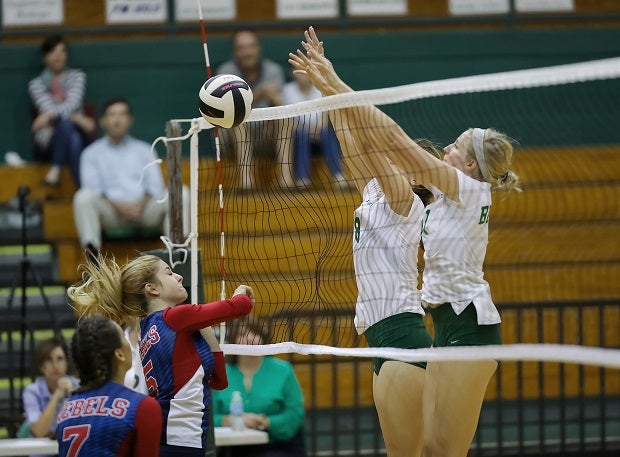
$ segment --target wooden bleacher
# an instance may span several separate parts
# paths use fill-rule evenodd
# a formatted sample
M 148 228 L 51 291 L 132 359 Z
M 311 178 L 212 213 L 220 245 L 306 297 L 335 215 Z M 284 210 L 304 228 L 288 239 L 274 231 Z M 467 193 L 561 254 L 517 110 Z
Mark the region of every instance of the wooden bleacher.
M 18 186 L 27 184 L 31 189 L 28 199 L 37 200 L 43 204 L 44 241 L 50 244 L 54 247 L 58 261 L 59 279 L 61 283 L 69 284 L 78 280 L 77 266 L 83 261 L 83 253 L 79 243 L 73 217 L 72 198 L 76 190 L 68 169 L 63 169 L 59 186 L 53 187 L 43 185 L 42 181 L 49 167 L 49 164 L 38 164 L 34 163 L 23 167 L 16 167 L 0 166 L 0 177 L 4 185 L 0 188 L 0 201 L 8 201 L 16 194 Z M 124 240 L 120 239 L 112 241 L 104 241 L 103 250 L 123 262 L 133 257 L 139 252 L 163 247 L 161 241 L 154 239 L 140 239 Z M 189 183 L 189 163 L 184 163 L 183 176 L 183 181 Z M 162 170 L 166 173 L 165 164 Z
M 497 303 L 526 303 L 572 300 L 620 298 L 620 167 L 620 147 L 518 150 L 514 169 L 523 179 L 523 193 L 495 194 L 491 217 L 489 246 L 485 265 L 485 274 Z M 226 266 L 229 278 L 248 278 L 261 302 L 254 312 L 267 316 L 289 304 L 312 303 L 318 293 L 324 306 L 350 303 L 352 313 L 356 294 L 355 280 L 352 271 L 350 225 L 351 215 L 360 197 L 353 191 L 332 192 L 323 169 L 318 175 L 322 183 L 311 192 L 284 192 L 239 194 L 233 191 L 226 193 Z M 46 240 L 56 247 L 62 282 L 71 282 L 77 279 L 76 267 L 82 256 L 75 231 L 70 198 L 74 190 L 65 184 L 57 189 L 46 189 L 39 185 L 47 167 L 31 166 L 22 169 L 0 168 L 0 176 L 6 184 L 1 191 L 5 200 L 11 197 L 20 183 L 33 187 L 32 197 L 42 199 L 44 204 L 44 232 Z M 200 243 L 206 257 L 203 261 L 206 297 L 219 297 L 219 225 L 214 211 L 213 221 L 201 220 Z M 309 396 L 312 382 L 330 383 L 333 376 L 333 362 L 322 359 L 316 367 L 305 364 L 295 365 L 304 393 Z M 348 404 L 355 365 L 339 363 L 338 370 L 346 368 L 332 393 L 316 399 L 318 405 L 333 406 L 331 395 Z M 209 195 L 217 202 L 217 192 L 204 189 L 205 183 L 216 183 L 214 162 L 205 158 L 201 164 L 204 205 L 209 206 Z M 106 246 L 120 259 L 131 257 L 144 246 L 129 242 L 117 241 Z M 515 313 L 503 313 L 504 343 L 517 342 Z M 369 406 L 372 401 L 372 377 L 361 374 L 357 397 Z M 502 395 L 511 398 L 517 387 L 509 375 L 501 385 Z M 315 272 L 318 258 L 325 250 L 329 254 L 321 258 L 321 268 L 331 274 L 321 278 L 318 292 Z M 588 382 L 588 392 L 597 390 L 600 371 L 586 369 L 593 382 Z M 225 162 L 225 188 L 234 189 L 234 177 Z M 318 235 L 318 227 L 334 228 L 329 240 Z M 559 330 L 555 327 L 546 334 L 547 342 L 556 342 Z M 533 383 L 525 388 L 525 395 L 535 395 L 537 386 Z M 617 340 L 619 328 L 606 328 L 607 333 Z M 535 377 L 538 367 L 528 367 L 525 375 Z M 355 338 L 351 327 L 342 338 Z M 184 179 L 187 183 L 188 165 L 184 163 Z M 294 227 L 298 229 L 295 238 L 288 233 Z M 489 399 L 495 396 L 493 385 L 489 390 Z M 618 316 L 609 316 L 610 321 L 618 322 Z M 67 173 L 62 183 L 71 182 Z M 593 319 L 600 327 L 607 323 Z M 560 374 L 545 373 L 552 378 Z M 251 233 L 252 244 L 247 243 Z
M 612 147 L 528 150 L 517 151 L 514 169 L 523 177 L 523 193 L 495 194 L 491 215 L 490 238 L 485 271 L 497 302 L 546 300 L 551 299 L 607 298 L 620 296 L 619 266 L 620 188 L 620 149 Z M 329 253 L 322 267 L 332 271 L 330 264 L 338 264 L 343 271 L 351 270 L 349 226 L 352 212 L 359 202 L 356 193 L 325 191 L 324 183 L 311 196 L 301 192 L 289 192 L 268 198 L 263 194 L 226 193 L 227 269 L 240 275 L 260 273 L 271 291 L 282 291 L 272 297 L 273 304 L 294 300 L 294 291 L 276 284 L 283 275 L 315 268 L 317 254 L 329 246 Z M 68 170 L 63 171 L 60 187 L 50 188 L 40 184 L 47 170 L 47 165 L 30 165 L 22 168 L 0 167 L 0 177 L 4 185 L 0 190 L 0 200 L 10 200 L 19 185 L 28 185 L 32 189 L 30 198 L 44 202 L 44 240 L 53 245 L 57 252 L 61 282 L 69 283 L 78 279 L 76 268 L 82 257 L 73 220 L 71 200 L 74 191 Z M 158 240 L 142 242 L 118 240 L 104 246 L 121 260 L 134 255 L 136 251 L 161 247 Z M 214 217 L 213 222 L 200 221 L 209 230 L 200 234 L 201 243 L 217 243 L 219 236 L 218 220 Z M 249 263 L 235 253 L 242 252 L 239 245 L 248 242 L 237 233 L 242 229 L 253 236 L 252 252 L 244 253 L 255 260 Z M 215 166 L 206 158 L 201 164 L 202 182 L 215 183 Z M 219 258 L 204 260 L 206 278 L 219 275 Z M 328 240 L 319 238 L 315 224 L 333 227 L 335 235 Z M 233 188 L 234 175 L 225 171 L 225 188 Z M 302 229 L 299 236 L 293 239 L 287 233 L 293 226 Z M 317 221 L 312 215 L 321 210 L 321 205 L 330 209 L 322 212 L 322 219 Z M 184 162 L 184 182 L 188 182 L 189 166 Z M 347 281 L 355 282 L 351 274 L 346 274 Z M 317 176 L 326 175 L 321 169 Z

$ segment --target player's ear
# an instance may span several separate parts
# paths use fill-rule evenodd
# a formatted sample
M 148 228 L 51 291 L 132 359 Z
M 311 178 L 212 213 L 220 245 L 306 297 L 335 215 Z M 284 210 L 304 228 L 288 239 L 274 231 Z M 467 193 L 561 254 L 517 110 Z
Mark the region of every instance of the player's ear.
M 469 160 L 465 162 L 464 166 L 466 172 L 472 176 L 473 172 L 479 168 L 478 163 L 475 159 L 469 159 Z
M 158 287 L 155 284 L 151 283 L 147 283 L 145 286 L 145 292 L 148 294 L 146 295 L 157 296 L 160 294 Z
M 121 361 L 125 361 L 125 356 L 121 348 L 117 348 L 114 352 L 115 353 L 115 357 Z

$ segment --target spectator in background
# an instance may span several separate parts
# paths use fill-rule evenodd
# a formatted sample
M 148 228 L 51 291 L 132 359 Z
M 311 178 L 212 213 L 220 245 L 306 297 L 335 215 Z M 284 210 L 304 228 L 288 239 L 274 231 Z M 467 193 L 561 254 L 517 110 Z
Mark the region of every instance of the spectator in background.
M 239 30 L 233 36 L 233 60 L 223 63 L 217 70 L 216 74 L 234 74 L 244 79 L 252 89 L 253 95 L 253 108 L 261 108 L 282 105 L 282 88 L 285 79 L 283 68 L 277 63 L 262 57 L 261 47 L 256 32 L 249 30 Z M 241 176 L 240 189 L 249 190 L 255 186 L 253 172 L 252 159 L 257 149 L 267 154 L 272 154 L 275 146 L 276 156 L 282 170 L 281 183 L 288 187 L 294 185 L 294 178 L 290 168 L 291 164 L 283 162 L 288 155 L 286 151 L 289 145 L 277 139 L 280 135 L 275 134 L 280 128 L 281 121 L 261 122 L 244 123 L 229 131 L 224 130 L 223 138 L 226 143 L 234 145 L 236 157 L 241 170 Z M 275 143 L 268 141 L 276 137 Z M 249 134 L 252 140 L 247 140 Z
M 80 174 L 83 186 L 74 196 L 73 204 L 75 222 L 82 247 L 95 256 L 101 248 L 102 228 L 138 227 L 161 228 L 164 234 L 167 230 L 167 218 L 168 202 L 164 199 L 166 191 L 161 170 L 156 166 L 150 166 L 154 160 L 150 145 L 129 135 L 133 120 L 129 103 L 125 98 L 119 97 L 105 101 L 100 122 L 106 135 L 87 147 L 83 154 L 80 167 Z M 187 192 L 184 192 L 184 228 L 189 227 L 188 216 Z
M 342 170 L 340 152 L 338 141 L 329 121 L 327 112 L 322 113 L 313 113 L 298 117 L 291 125 L 294 130 L 292 137 L 294 148 L 290 149 L 294 154 L 294 160 L 289 157 L 288 162 L 294 161 L 295 165 L 297 186 L 307 186 L 311 184 L 310 178 L 312 147 L 318 146 L 330 171 L 341 187 L 347 187 L 347 182 L 343 175 Z M 322 97 L 319 90 L 315 88 L 307 76 L 300 74 L 293 74 L 293 80 L 283 86 L 283 104 L 293 104 L 315 99 Z
M 62 36 L 54 35 L 46 38 L 41 45 L 41 54 L 44 68 L 41 74 L 29 82 L 28 90 L 36 112 L 31 129 L 34 136 L 34 158 L 52 162 L 52 164 L 44 179 L 45 184 L 52 186 L 58 185 L 62 166 L 69 165 L 77 188 L 81 187 L 79 170 L 80 156 L 89 138 L 96 132 L 96 123 L 92 118 L 85 115 L 83 111 L 83 101 L 86 85 L 86 74 L 80 70 L 67 68 L 68 53 L 67 45 Z
M 77 379 L 67 375 L 69 365 L 67 345 L 62 338 L 55 337 L 41 341 L 36 347 L 34 355 L 36 365 L 43 376 L 25 388 L 23 394 L 23 403 L 26 420 L 18 436 L 49 437 L 55 437 L 57 425 L 57 416 L 63 406 L 66 399 L 79 383 Z
M 230 457 L 302 457 L 306 456 L 304 433 L 304 413 L 302 392 L 292 366 L 289 362 L 270 356 L 240 356 L 232 356 L 226 368 L 229 385 L 225 390 L 212 391 L 213 398 L 214 426 L 231 426 L 229 406 L 234 391 L 239 391 L 244 401 L 244 410 L 243 419 L 246 428 L 268 431 L 269 443 L 263 445 L 233 446 L 226 450 L 226 455 Z M 263 345 L 271 342 L 265 327 L 254 320 L 244 320 L 233 325 L 231 339 L 235 344 L 248 344 Z

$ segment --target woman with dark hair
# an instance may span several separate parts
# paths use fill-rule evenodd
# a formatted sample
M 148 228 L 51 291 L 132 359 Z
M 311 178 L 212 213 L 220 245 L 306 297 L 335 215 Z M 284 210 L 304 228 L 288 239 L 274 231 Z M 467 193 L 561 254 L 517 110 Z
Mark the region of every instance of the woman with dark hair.
M 20 436 L 53 437 L 56 430 L 56 417 L 62 407 L 63 402 L 78 384 L 78 379 L 67 375 L 69 367 L 68 349 L 64 340 L 58 337 L 53 337 L 42 341 L 35 347 L 34 361 L 43 376 L 25 388 L 23 394 L 23 402 L 26 420 L 20 431 Z
M 231 357 L 226 367 L 229 384 L 227 389 L 213 392 L 213 400 L 214 422 L 216 426 L 232 426 L 232 419 L 229 413 L 229 407 L 234 391 L 240 392 L 244 405 L 243 421 L 246 428 L 267 431 L 269 435 L 269 443 L 263 445 L 241 446 L 230 447 L 225 454 L 228 457 L 302 457 L 306 456 L 303 424 L 304 420 L 303 395 L 292 365 L 288 362 L 271 356 L 238 355 Z M 236 344 L 252 344 L 259 345 L 270 344 L 271 340 L 264 326 L 255 320 L 245 319 L 232 327 L 230 341 Z
M 125 387 L 123 383 L 126 371 L 131 367 L 132 361 L 131 349 L 119 325 L 102 316 L 92 316 L 81 321 L 73 335 L 71 347 L 72 355 L 80 377 L 80 387 L 68 399 L 58 417 L 58 429 L 59 455 L 75 457 L 82 456 L 116 456 L 151 457 L 159 455 L 159 440 L 162 424 L 162 414 L 160 406 L 154 399 Z
M 67 68 L 68 58 L 67 43 L 61 35 L 53 35 L 46 38 L 41 45 L 41 56 L 44 67 L 42 73 L 29 82 L 28 89 L 36 114 L 31 127 L 34 138 L 36 158 L 50 160 L 52 164 L 43 183 L 54 186 L 59 183 L 61 168 L 66 164 L 70 167 L 76 187 L 80 187 L 79 165 L 81 153 L 89 138 L 96 131 L 96 123 L 92 118 L 85 115 L 83 111 L 83 102 L 86 86 L 86 74 L 78 69 Z

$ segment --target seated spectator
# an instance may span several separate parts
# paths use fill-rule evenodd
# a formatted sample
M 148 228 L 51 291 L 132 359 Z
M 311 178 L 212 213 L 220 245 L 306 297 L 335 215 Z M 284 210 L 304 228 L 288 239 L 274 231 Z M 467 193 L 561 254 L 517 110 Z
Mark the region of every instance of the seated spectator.
M 284 83 L 284 71 L 280 65 L 268 59 L 262 58 L 261 47 L 256 32 L 249 30 L 239 30 L 233 36 L 233 60 L 223 63 L 217 70 L 216 74 L 234 74 L 244 79 L 249 85 L 253 93 L 253 108 L 261 108 L 282 105 L 282 87 Z M 271 155 L 275 146 L 277 158 L 282 170 L 281 181 L 288 186 L 294 185 L 290 164 L 282 162 L 287 156 L 286 152 L 287 144 L 277 138 L 282 136 L 275 134 L 280 128 L 281 121 L 272 121 L 268 122 L 260 122 L 244 123 L 233 129 L 223 131 L 223 141 L 228 145 L 233 144 L 237 161 L 241 169 L 241 176 L 240 189 L 249 190 L 255 186 L 252 160 L 255 153 L 259 151 L 264 154 Z M 272 138 L 276 138 L 274 146 Z
M 22 430 L 27 429 L 25 434 L 35 437 L 55 437 L 57 425 L 56 419 L 63 406 L 66 399 L 78 385 L 78 379 L 67 375 L 69 363 L 68 358 L 68 351 L 65 341 L 60 338 L 55 337 L 41 341 L 36 347 L 34 354 L 36 365 L 43 376 L 25 388 L 23 392 L 23 403 L 26 420 Z M 25 435 L 21 431 L 20 436 Z
M 104 105 L 100 122 L 106 135 L 86 148 L 83 153 L 80 168 L 82 187 L 74 196 L 73 205 L 75 222 L 82 247 L 92 254 L 97 255 L 102 243 L 102 229 L 117 228 L 161 228 L 163 234 L 167 232 L 168 201 L 164 199 L 166 191 L 161 170 L 158 166 L 149 166 L 154 160 L 150 145 L 129 135 L 129 131 L 133 121 L 129 101 L 120 97 L 108 100 Z M 184 191 L 184 228 L 189 227 L 188 217 L 189 207 L 187 203 L 188 193 Z
M 29 82 L 28 89 L 36 113 L 31 129 L 34 136 L 34 159 L 51 161 L 51 166 L 44 179 L 45 184 L 54 186 L 59 183 L 62 166 L 69 165 L 77 188 L 80 187 L 79 161 L 82 150 L 96 130 L 95 120 L 83 113 L 83 100 L 86 84 L 86 74 L 80 70 L 67 68 L 68 53 L 67 45 L 62 36 L 54 35 L 46 38 L 41 45 L 41 54 L 44 68 L 41 74 Z
M 263 445 L 233 446 L 227 449 L 225 455 L 232 457 L 305 457 L 305 453 L 303 396 L 292 366 L 289 362 L 270 356 L 239 356 L 231 356 L 226 368 L 229 385 L 225 390 L 212 391 L 214 419 L 215 426 L 231 426 L 231 417 L 229 413 L 229 406 L 234 391 L 239 391 L 244 401 L 244 410 L 243 419 L 246 428 L 264 430 L 269 433 L 269 443 Z M 234 324 L 230 340 L 236 344 L 270 344 L 270 338 L 263 326 L 252 320 L 244 320 Z
M 162 409 L 155 399 L 132 390 L 123 385 L 125 374 L 132 364 L 131 349 L 119 325 L 102 316 L 91 316 L 80 321 L 72 339 L 72 355 L 80 376 L 80 386 L 71 396 L 58 416 L 58 440 L 60 457 L 88 456 L 112 456 L 159 457 L 159 440 L 162 429 Z
M 292 134 L 294 147 L 294 160 L 289 157 L 288 161 L 294 161 L 297 176 L 296 186 L 307 186 L 311 184 L 310 177 L 312 148 L 318 146 L 330 171 L 338 183 L 346 187 L 346 180 L 342 172 L 340 149 L 335 133 L 329 121 L 327 113 L 313 113 L 297 117 L 292 125 L 295 130 Z M 293 104 L 305 101 L 321 98 L 321 94 L 313 85 L 307 76 L 293 73 L 293 80 L 285 84 L 283 90 L 283 104 Z

